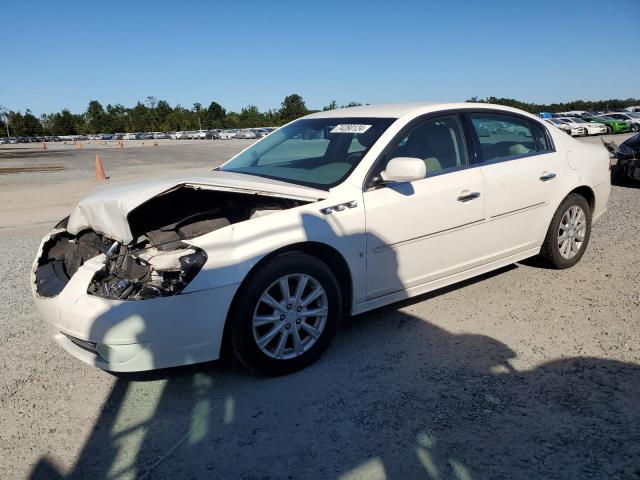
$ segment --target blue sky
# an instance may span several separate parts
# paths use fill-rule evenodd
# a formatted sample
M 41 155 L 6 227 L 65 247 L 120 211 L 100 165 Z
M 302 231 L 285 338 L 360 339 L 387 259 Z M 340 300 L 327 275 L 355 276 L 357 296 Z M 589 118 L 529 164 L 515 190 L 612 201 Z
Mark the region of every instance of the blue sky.
M 454 101 L 476 96 L 512 97 L 526 101 L 547 102 L 586 99 L 640 97 L 640 0 L 538 0 L 531 2 L 489 0 L 479 1 L 305 1 L 137 2 L 37 2 L 0 0 L 0 105 L 16 110 L 31 108 L 34 113 L 53 112 L 65 107 L 79 113 L 91 99 L 130 106 L 150 95 L 189 107 L 196 101 L 206 105 L 214 99 L 231 111 L 253 103 L 262 110 L 277 108 L 288 93 L 300 93 L 310 108 L 320 108 L 332 101 L 374 103 L 405 101 Z

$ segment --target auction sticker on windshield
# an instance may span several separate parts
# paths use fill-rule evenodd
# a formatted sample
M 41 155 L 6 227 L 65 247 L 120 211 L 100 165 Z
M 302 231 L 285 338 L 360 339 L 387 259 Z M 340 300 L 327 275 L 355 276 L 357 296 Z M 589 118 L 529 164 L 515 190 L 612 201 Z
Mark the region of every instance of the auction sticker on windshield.
M 329 133 L 341 133 L 360 134 L 366 132 L 372 125 L 360 124 L 339 124 L 332 129 Z

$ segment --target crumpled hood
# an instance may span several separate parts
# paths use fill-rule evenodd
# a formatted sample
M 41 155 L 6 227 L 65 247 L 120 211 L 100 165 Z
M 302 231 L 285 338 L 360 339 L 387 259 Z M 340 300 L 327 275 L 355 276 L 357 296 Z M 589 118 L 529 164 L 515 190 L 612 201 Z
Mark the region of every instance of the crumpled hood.
M 154 197 L 183 185 L 187 185 L 199 188 L 278 197 L 308 201 L 315 201 L 326 198 L 330 194 L 326 191 L 279 181 L 248 175 L 214 170 L 201 175 L 139 181 L 119 184 L 96 192 L 80 201 L 69 217 L 67 229 L 72 235 L 89 228 L 114 240 L 127 244 L 134 240 L 126 217 L 132 210 Z

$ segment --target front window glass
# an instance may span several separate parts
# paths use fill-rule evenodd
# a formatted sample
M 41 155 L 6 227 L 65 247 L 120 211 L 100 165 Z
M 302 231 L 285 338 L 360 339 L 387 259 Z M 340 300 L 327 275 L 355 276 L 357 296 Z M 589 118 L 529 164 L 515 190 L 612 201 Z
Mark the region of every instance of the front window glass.
M 458 115 L 447 115 L 428 119 L 419 123 L 413 127 L 403 136 L 389 153 L 385 157 L 381 169 L 386 168 L 386 164 L 390 160 L 397 157 L 406 157 L 419 158 L 425 162 L 427 175 L 466 166 L 468 162 L 462 128 Z
M 383 132 L 391 125 L 395 119 L 381 118 L 344 118 L 300 119 L 272 133 L 243 152 L 221 167 L 220 170 L 248 174 L 325 189 L 335 186 L 346 178 L 356 166 Z
M 497 114 L 471 113 L 470 117 L 478 137 L 484 161 L 491 161 L 508 158 L 528 155 L 536 151 L 536 145 L 527 121 L 513 116 Z
M 583 120 L 584 119 L 578 118 L 576 118 L 572 120 L 574 123 L 588 123 Z

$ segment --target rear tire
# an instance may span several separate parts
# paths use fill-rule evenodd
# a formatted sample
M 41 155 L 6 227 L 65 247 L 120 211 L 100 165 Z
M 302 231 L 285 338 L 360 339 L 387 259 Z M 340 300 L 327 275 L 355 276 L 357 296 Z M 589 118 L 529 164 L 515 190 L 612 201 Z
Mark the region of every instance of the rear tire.
M 289 252 L 274 257 L 261 267 L 245 281 L 235 301 L 229 318 L 230 324 L 229 338 L 234 354 L 238 360 L 250 369 L 258 373 L 271 376 L 285 375 L 306 367 L 319 358 L 329 345 L 336 331 L 342 312 L 342 295 L 336 278 L 327 265 L 315 257 L 301 252 Z
M 592 214 L 589 204 L 583 196 L 576 193 L 570 193 L 562 202 L 554 214 L 541 249 L 540 256 L 549 267 L 557 269 L 569 268 L 578 263 L 585 251 L 590 238 Z

